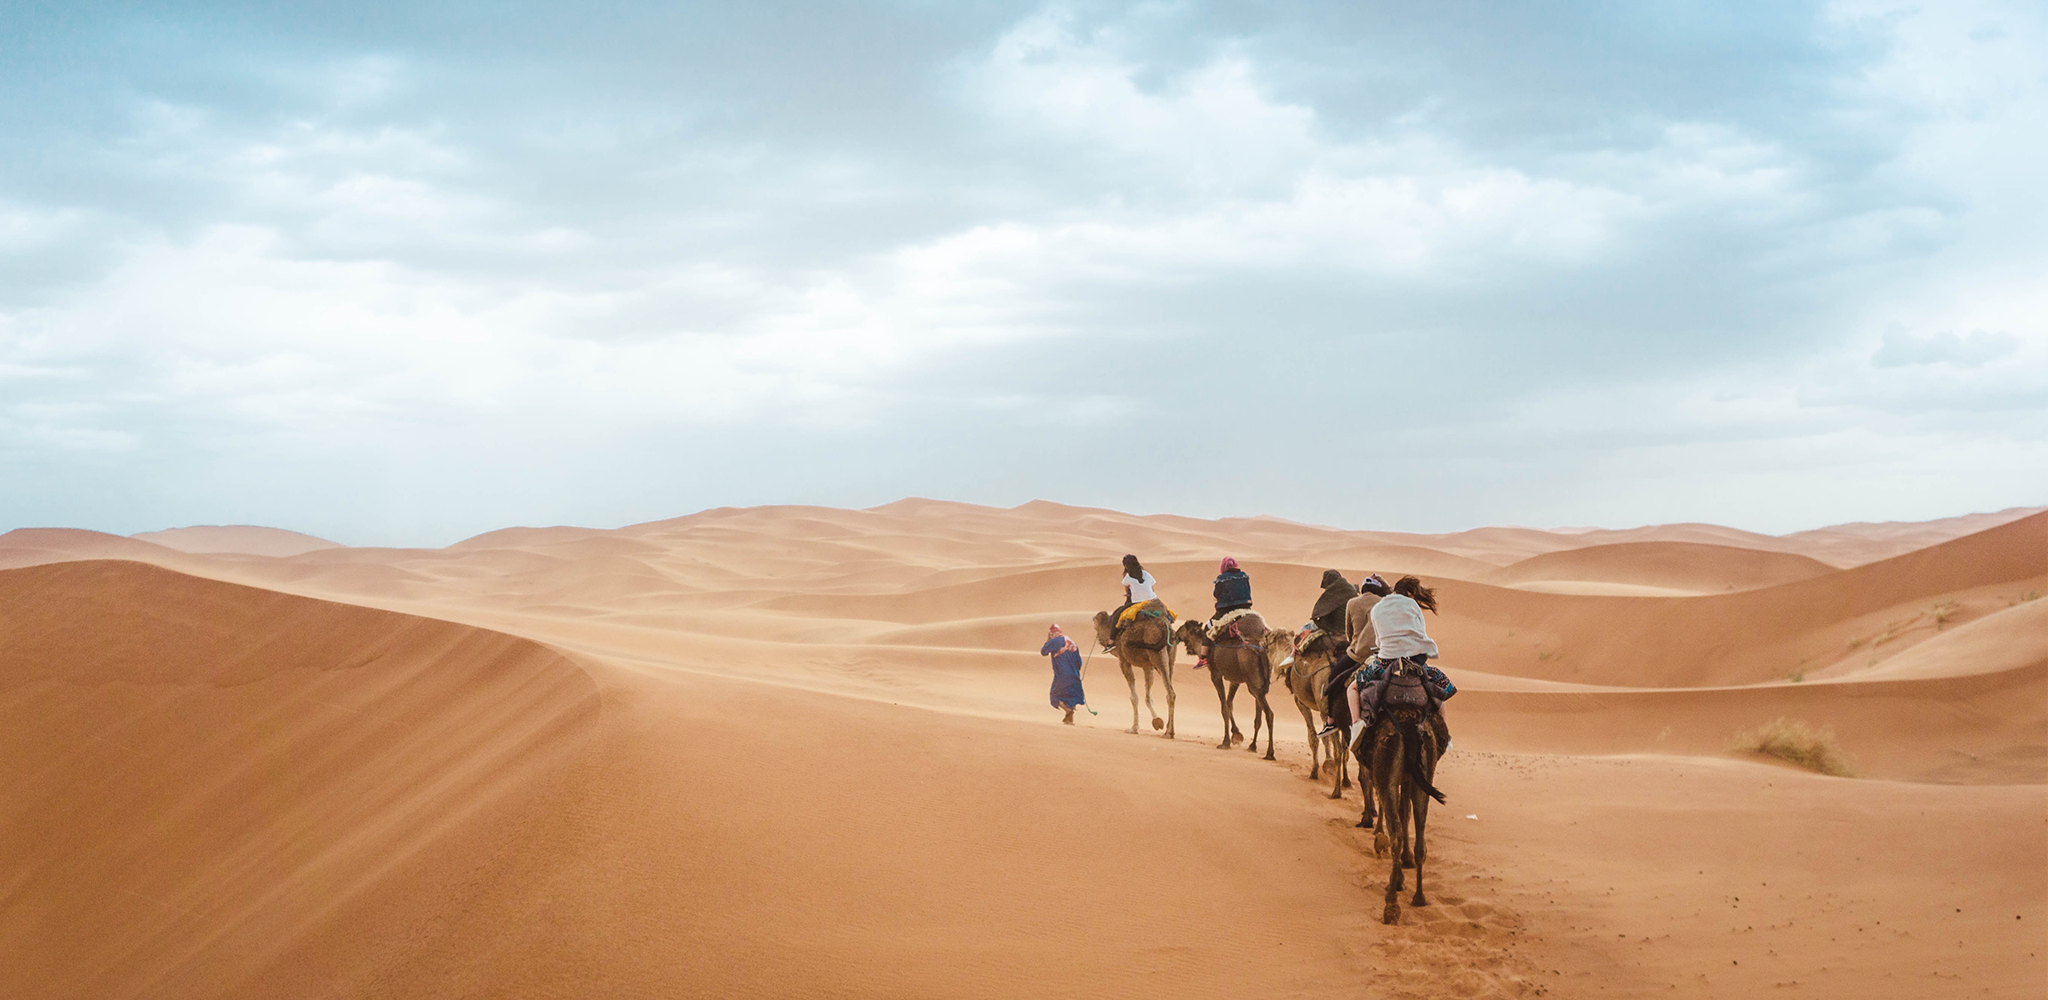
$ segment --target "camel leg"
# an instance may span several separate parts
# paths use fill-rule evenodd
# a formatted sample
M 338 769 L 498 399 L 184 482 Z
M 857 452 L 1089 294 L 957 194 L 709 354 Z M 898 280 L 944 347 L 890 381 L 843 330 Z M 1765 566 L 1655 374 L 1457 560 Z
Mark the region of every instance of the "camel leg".
M 1411 902 L 1411 906 L 1422 907 L 1429 905 L 1423 886 L 1423 871 L 1426 854 L 1425 830 L 1429 803 L 1429 796 L 1419 790 L 1412 796 L 1414 828 L 1412 846 L 1415 874 L 1415 889 Z
M 1136 679 L 1130 663 L 1119 658 L 1119 663 L 1129 688 L 1133 722 L 1127 732 L 1133 734 L 1140 733 L 1138 708 L 1139 702 L 1136 683 Z
M 1212 660 L 1209 673 L 1217 696 L 1222 723 L 1222 736 L 1217 748 L 1226 749 L 1232 745 L 1236 728 L 1234 720 L 1233 701 L 1232 695 L 1226 694 L 1225 682 L 1221 675 L 1221 668 Z
M 1266 760 L 1274 759 L 1274 703 L 1266 695 L 1266 691 L 1253 691 L 1251 705 L 1251 753 L 1260 750 L 1260 717 L 1266 717 Z
M 1164 738 L 1171 740 L 1175 738 L 1175 708 L 1176 696 L 1173 681 L 1173 659 L 1169 653 L 1162 677 L 1167 701 L 1167 714 Z
M 1250 690 L 1253 697 L 1253 717 L 1254 727 L 1250 742 L 1247 748 L 1248 752 L 1257 753 L 1258 739 L 1263 719 L 1263 714 L 1260 706 L 1261 698 L 1257 690 L 1251 683 L 1247 682 L 1246 687 Z
M 1399 894 L 1403 888 L 1404 874 L 1401 859 L 1407 848 L 1405 825 L 1399 821 L 1399 800 L 1403 792 L 1401 787 L 1399 751 L 1397 746 L 1391 754 L 1374 754 L 1375 782 L 1381 792 L 1381 812 L 1384 819 L 1375 835 L 1375 847 L 1384 838 L 1388 846 L 1390 868 L 1383 913 L 1383 924 L 1396 924 L 1399 917 Z
M 1316 728 L 1311 718 L 1309 708 L 1301 703 L 1297 697 L 1297 708 L 1301 712 L 1308 735 L 1308 742 L 1312 757 L 1311 780 L 1318 780 L 1320 773 L 1321 748 L 1319 745 L 1320 741 L 1316 735 Z
M 1404 872 L 1399 857 L 1406 849 L 1406 826 L 1394 822 L 1390 819 L 1387 825 L 1392 828 L 1392 843 L 1389 882 L 1386 890 L 1383 917 L 1383 924 L 1397 924 L 1399 917 L 1399 896 L 1403 888 Z M 1390 815 L 1396 811 L 1390 802 L 1384 811 Z
M 1391 791 L 1381 769 L 1384 755 L 1378 747 L 1373 747 L 1369 757 L 1361 757 L 1357 762 L 1361 770 L 1361 780 L 1367 785 L 1365 809 L 1367 813 L 1384 813 L 1390 810 Z M 1384 856 L 1391 843 L 1387 825 L 1378 815 L 1369 815 L 1362 820 L 1362 825 L 1374 830 L 1374 845 L 1376 857 Z
M 1330 798 L 1340 800 L 1343 796 L 1343 789 L 1351 784 L 1348 775 L 1348 751 L 1344 751 L 1334 743 L 1342 737 L 1323 737 L 1332 743 L 1326 747 L 1326 752 L 1336 771 Z
M 1156 723 L 1159 718 L 1158 714 L 1153 704 L 1152 693 L 1155 667 L 1149 663 L 1144 666 L 1145 694 L 1145 707 L 1146 715 Z
M 1413 850 L 1416 884 L 1411 905 L 1418 907 L 1429 905 L 1423 886 L 1423 870 L 1426 859 L 1426 826 L 1431 797 L 1424 791 L 1418 788 L 1414 795 L 1414 831 Z M 1423 776 L 1432 782 L 1439 751 L 1434 746 L 1435 733 L 1425 724 L 1417 728 L 1422 746 L 1417 748 Z
M 1229 681 L 1227 696 L 1219 687 L 1219 695 L 1225 702 L 1225 712 L 1227 723 L 1228 740 L 1226 746 L 1233 746 L 1244 739 L 1244 734 L 1235 722 L 1234 713 L 1234 701 L 1241 683 L 1237 681 Z M 1214 668 L 1211 675 L 1214 676 Z M 1219 685 L 1223 683 L 1219 680 Z
M 1365 829 L 1375 829 L 1384 825 L 1378 822 L 1377 808 L 1379 804 L 1380 785 L 1375 756 L 1361 754 L 1352 758 L 1358 773 L 1358 783 L 1363 801 L 1363 805 L 1359 827 Z

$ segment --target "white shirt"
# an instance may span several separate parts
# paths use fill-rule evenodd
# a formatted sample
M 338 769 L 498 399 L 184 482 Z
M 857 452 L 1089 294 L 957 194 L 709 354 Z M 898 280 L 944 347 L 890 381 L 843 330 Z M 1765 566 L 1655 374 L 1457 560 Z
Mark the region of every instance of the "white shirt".
M 1122 585 L 1129 589 L 1130 599 L 1135 604 L 1157 599 L 1154 591 L 1155 579 L 1149 571 L 1144 571 L 1141 579 L 1134 579 L 1127 575 L 1122 579 Z
M 1390 659 L 1426 654 L 1432 656 L 1438 655 L 1437 645 L 1428 637 L 1421 607 L 1411 598 L 1398 594 L 1385 596 L 1371 608 L 1369 619 L 1374 631 L 1380 657 Z

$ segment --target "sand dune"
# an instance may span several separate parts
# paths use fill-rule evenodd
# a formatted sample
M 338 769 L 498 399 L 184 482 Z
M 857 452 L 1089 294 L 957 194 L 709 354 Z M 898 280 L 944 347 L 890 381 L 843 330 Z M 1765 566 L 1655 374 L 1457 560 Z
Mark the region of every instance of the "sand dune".
M 1007 510 L 910 499 L 870 510 L 731 508 L 617 529 L 507 528 L 435 550 L 330 547 L 264 556 L 260 531 L 215 554 L 90 532 L 40 528 L 0 535 L 0 574 L 0 788 L 17 819 L 0 820 L 0 958 L 40 996 L 1027 996 L 1138 993 L 1454 996 L 1728 996 L 1780 990 L 1818 996 L 2027 995 L 2048 977 L 2048 863 L 2038 850 L 2048 797 L 2048 514 L 1984 515 L 1921 526 L 1845 526 L 1778 539 L 1699 524 L 1582 532 L 1498 527 L 1438 536 L 1340 530 L 1265 518 L 1142 516 L 1038 502 Z M 1087 684 L 1100 715 L 1071 730 L 1052 724 L 1037 643 L 1052 619 L 1076 632 L 1115 600 L 1115 561 L 1139 551 L 1183 614 L 1205 614 L 1217 557 L 1237 555 L 1270 622 L 1299 625 L 1325 568 L 1425 575 L 1444 602 L 1431 625 L 1461 686 L 1431 862 L 1437 905 L 1376 924 L 1383 869 L 1342 803 L 1308 783 L 1300 715 L 1280 703 L 1281 765 L 1215 747 L 1222 724 L 1207 677 L 1180 664 L 1176 741 L 1120 733 L 1131 712 L 1113 662 L 1094 656 Z M 1783 715 L 1833 728 L 1860 778 L 1822 778 L 1735 751 L 1734 731 Z
M 491 883 L 528 864 L 519 833 L 532 825 L 595 721 L 597 696 L 589 677 L 558 655 L 527 641 L 466 627 L 201 580 L 134 563 L 83 561 L 0 573 L 0 781 L 10 807 L 0 837 L 9 870 L 0 911 L 0 966 L 9 969 L 10 995 L 39 997 L 302 996 L 366 986 L 400 971 L 454 922 L 490 918 L 469 907 Z
M 178 551 L 149 542 L 89 530 L 61 528 L 18 528 L 0 535 L 0 568 L 12 568 L 79 559 L 128 559 L 147 562 L 176 561 Z
M 2048 511 L 2048 507 L 2017 507 L 1998 512 L 1973 514 L 1924 522 L 1849 523 L 1785 535 L 1785 541 L 1797 545 L 1799 551 L 1838 566 L 1851 566 L 1899 555 Z
M 308 552 L 342 547 L 337 543 L 310 535 L 283 529 L 243 525 L 229 526 L 196 526 L 139 533 L 130 537 L 189 553 L 214 554 L 242 554 L 275 557 L 287 557 Z
M 1512 564 L 1480 580 L 1512 586 L 1566 581 L 1656 588 L 1670 592 L 1698 594 L 1753 589 L 1817 577 L 1832 572 L 1834 567 L 1806 556 L 1724 545 L 1683 542 L 1623 542 L 1570 549 L 1534 556 Z

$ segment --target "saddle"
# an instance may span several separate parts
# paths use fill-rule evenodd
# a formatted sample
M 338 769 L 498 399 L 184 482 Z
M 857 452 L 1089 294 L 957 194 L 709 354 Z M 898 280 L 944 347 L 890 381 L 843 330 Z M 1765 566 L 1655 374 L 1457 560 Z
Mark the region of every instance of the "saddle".
M 1389 709 L 1406 709 L 1425 710 L 1430 707 L 1432 698 L 1424 682 L 1423 668 L 1409 660 L 1400 660 L 1389 672 L 1380 700 L 1380 705 Z
M 1333 635 L 1311 623 L 1303 626 L 1295 635 L 1293 655 L 1298 658 L 1318 649 L 1318 644 L 1326 640 L 1335 640 Z
M 1160 600 L 1156 598 L 1125 608 L 1115 625 L 1119 629 L 1125 627 L 1136 621 L 1141 616 L 1155 618 L 1170 626 L 1176 617 L 1170 609 Z
M 1207 633 L 1212 643 L 1229 642 L 1237 644 L 1256 645 L 1262 643 L 1266 630 L 1265 622 L 1253 609 L 1245 608 L 1229 612 L 1208 625 Z M 1250 635 L 1245 634 L 1247 629 L 1251 631 Z
M 1130 641 L 1129 645 L 1141 649 L 1154 650 L 1163 649 L 1172 642 L 1171 631 L 1175 617 L 1169 608 L 1157 598 L 1126 608 L 1113 626 L 1112 635 L 1119 637 L 1142 618 L 1157 620 L 1165 636 L 1157 643 Z

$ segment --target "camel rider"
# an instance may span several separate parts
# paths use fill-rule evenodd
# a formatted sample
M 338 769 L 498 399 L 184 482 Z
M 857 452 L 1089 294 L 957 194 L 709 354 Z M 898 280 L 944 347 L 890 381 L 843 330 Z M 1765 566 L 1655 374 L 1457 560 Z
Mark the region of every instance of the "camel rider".
M 1220 562 L 1219 574 L 1215 579 L 1213 589 L 1215 612 L 1209 621 L 1215 621 L 1231 611 L 1252 608 L 1251 583 L 1247 573 L 1241 569 L 1235 558 L 1227 557 Z
M 1377 644 L 1377 654 L 1354 674 L 1354 681 L 1348 689 L 1349 706 L 1354 720 L 1350 743 L 1356 751 L 1365 733 L 1371 730 L 1389 675 L 1388 666 L 1398 659 L 1409 659 L 1424 667 L 1423 683 L 1430 700 L 1429 722 L 1444 752 L 1450 748 L 1450 735 L 1442 714 L 1442 702 L 1455 695 L 1457 689 L 1439 669 L 1428 666 L 1428 659 L 1439 654 L 1436 644 L 1428 637 L 1422 611 L 1438 612 L 1434 592 L 1414 576 L 1404 576 L 1393 586 L 1393 592 L 1373 605 L 1369 614 Z
M 1122 561 L 1124 575 L 1121 581 L 1124 591 L 1124 602 L 1112 616 L 1112 645 L 1127 623 L 1126 612 L 1133 607 L 1156 599 L 1154 576 L 1144 569 L 1135 555 L 1125 554 Z
M 1226 557 L 1220 562 L 1219 573 L 1214 582 L 1213 589 L 1215 612 L 1210 619 L 1212 640 L 1214 623 L 1231 611 L 1252 608 L 1251 583 L 1247 574 L 1233 557 Z M 1207 656 L 1197 659 L 1196 670 L 1207 667 Z
M 1313 624 L 1327 634 L 1341 638 L 1345 636 L 1345 615 L 1348 602 L 1358 596 L 1359 591 L 1337 570 L 1331 569 L 1324 572 L 1321 583 L 1323 591 L 1312 608 L 1311 619 Z
M 1376 635 L 1370 620 L 1371 609 L 1385 596 L 1391 593 L 1391 588 L 1378 574 L 1368 576 L 1358 584 L 1359 595 L 1346 603 L 1345 622 L 1348 645 L 1332 662 L 1323 693 L 1325 719 L 1338 720 L 1337 703 L 1356 668 L 1370 659 L 1376 647 Z

